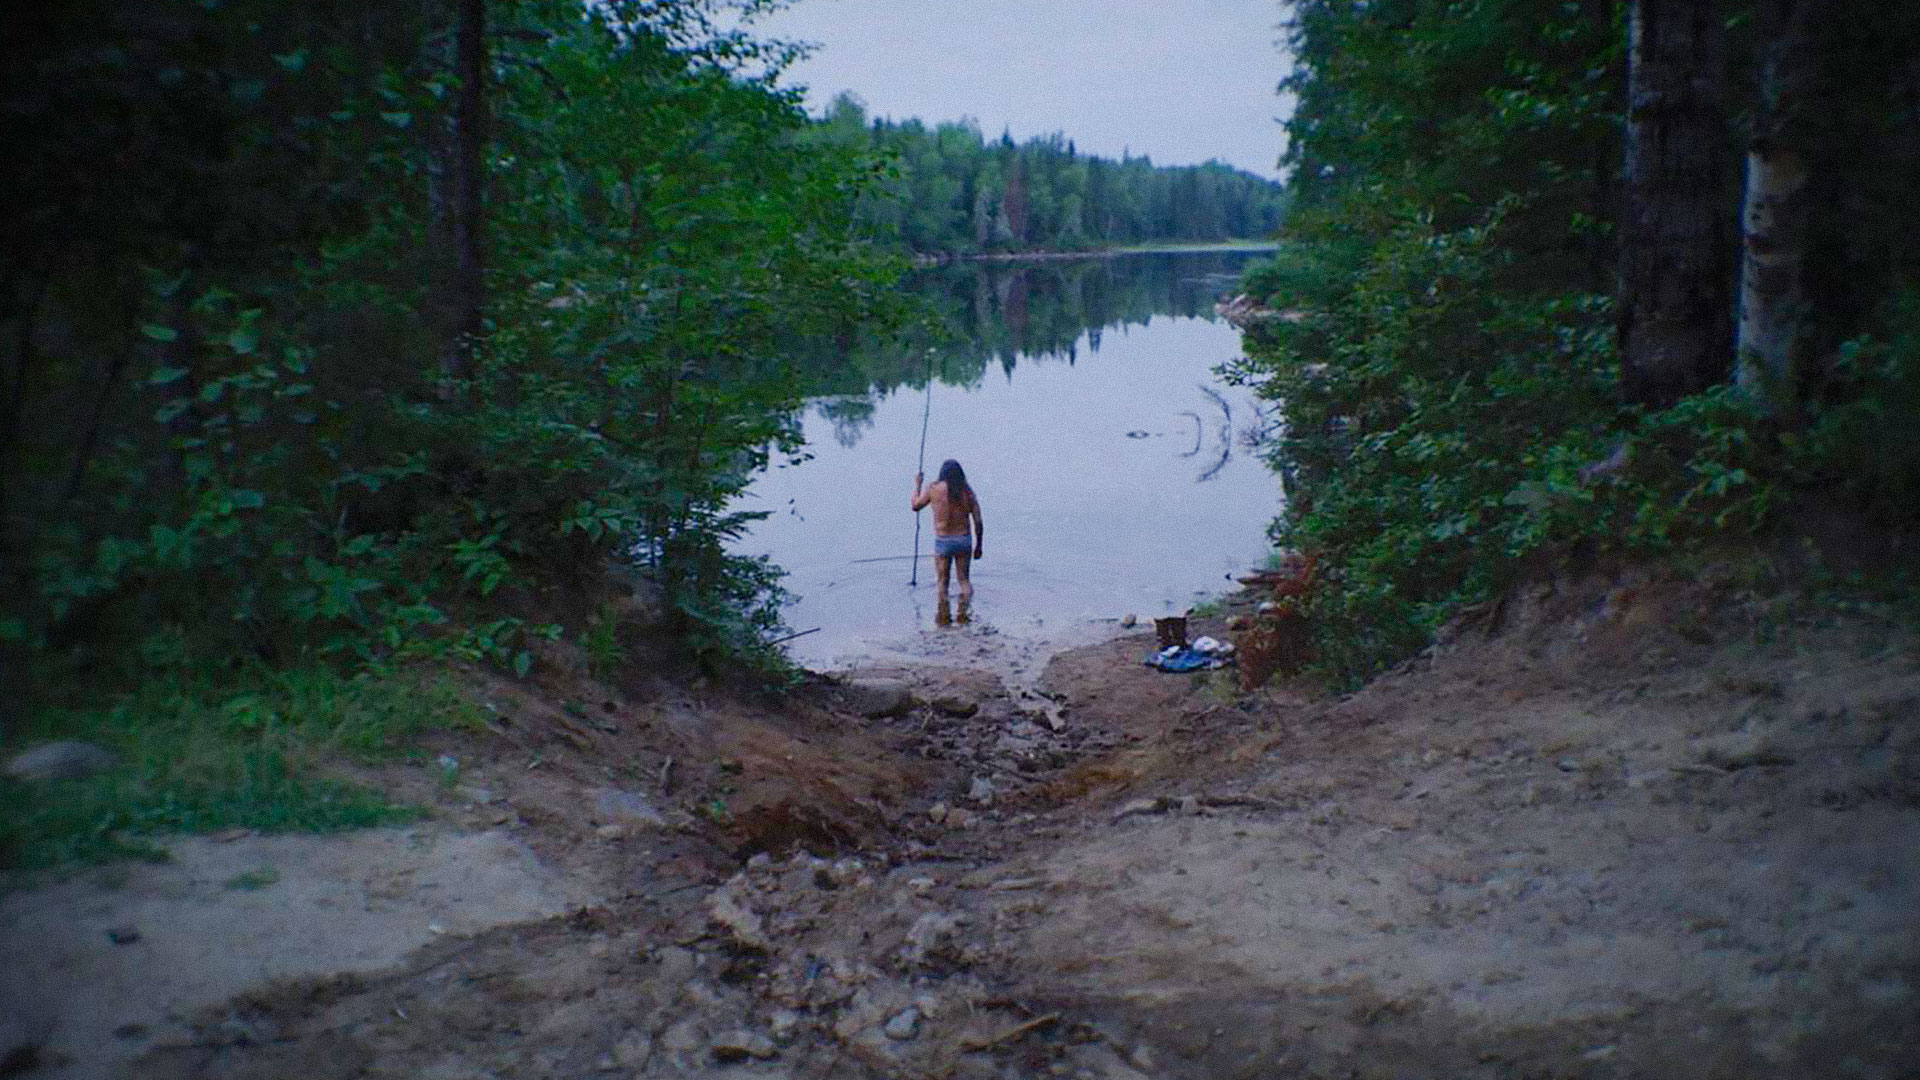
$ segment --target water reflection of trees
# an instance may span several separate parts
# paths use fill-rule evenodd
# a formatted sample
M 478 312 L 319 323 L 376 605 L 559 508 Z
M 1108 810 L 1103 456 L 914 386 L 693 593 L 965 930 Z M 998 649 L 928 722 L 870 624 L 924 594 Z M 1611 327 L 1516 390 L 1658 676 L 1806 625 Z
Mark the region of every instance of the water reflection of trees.
M 843 447 L 852 449 L 873 426 L 876 403 L 870 396 L 846 396 L 825 399 L 815 403 L 819 413 L 833 425 L 836 441 Z
M 1097 355 L 1103 330 L 1145 324 L 1155 315 L 1212 317 L 1212 304 L 1235 279 L 1251 255 L 1233 252 L 1125 256 L 1023 263 L 960 263 L 913 273 L 903 285 L 918 299 L 922 314 L 908 331 L 888 340 L 859 340 L 844 350 L 825 350 L 801 358 L 808 375 L 810 397 L 832 399 L 817 403 L 842 445 L 853 446 L 871 425 L 872 402 L 898 386 L 923 387 L 929 371 L 947 385 L 974 385 L 993 366 L 1010 375 L 1018 362 L 1078 362 L 1081 344 Z

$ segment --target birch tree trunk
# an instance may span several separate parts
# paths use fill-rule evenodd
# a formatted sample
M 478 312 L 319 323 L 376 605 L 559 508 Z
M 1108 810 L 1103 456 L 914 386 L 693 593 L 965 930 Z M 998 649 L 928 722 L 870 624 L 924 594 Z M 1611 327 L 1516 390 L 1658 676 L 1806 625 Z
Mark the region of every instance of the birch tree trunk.
M 1733 246 L 1730 215 L 1724 213 L 1726 169 L 1723 148 L 1723 18 L 1718 0 L 1636 0 L 1631 16 L 1627 138 L 1618 325 L 1624 395 L 1628 401 L 1657 408 L 1723 380 L 1731 370 Z
M 1809 186 L 1811 155 L 1805 136 L 1815 59 L 1812 44 L 1813 4 L 1808 0 L 1758 0 L 1755 15 L 1760 47 L 1760 99 L 1747 157 L 1738 348 L 1740 385 L 1754 393 L 1790 400 L 1803 377 L 1811 308 L 1806 281 L 1811 203 Z

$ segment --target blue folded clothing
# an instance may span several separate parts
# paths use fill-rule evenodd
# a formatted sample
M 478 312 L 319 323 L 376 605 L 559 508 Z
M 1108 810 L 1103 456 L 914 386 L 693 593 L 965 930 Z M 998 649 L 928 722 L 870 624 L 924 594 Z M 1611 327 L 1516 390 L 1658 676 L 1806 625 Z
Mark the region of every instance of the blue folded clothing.
M 1148 666 L 1170 672 L 1186 672 L 1227 666 L 1228 661 L 1219 656 L 1206 653 L 1190 647 L 1171 647 L 1148 655 L 1143 662 Z

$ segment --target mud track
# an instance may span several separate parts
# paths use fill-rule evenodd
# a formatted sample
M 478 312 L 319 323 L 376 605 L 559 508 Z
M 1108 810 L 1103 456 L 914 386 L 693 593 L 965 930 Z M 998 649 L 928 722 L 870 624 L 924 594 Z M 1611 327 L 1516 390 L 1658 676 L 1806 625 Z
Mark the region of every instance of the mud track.
M 380 971 L 281 981 L 195 1014 L 189 1035 L 147 1048 L 125 1075 L 148 1077 L 1301 1077 L 1908 1077 L 1920 1042 L 1920 654 L 1909 637 L 1858 619 L 1778 620 L 1722 583 L 1617 580 L 1539 589 L 1358 694 L 1334 700 L 1280 687 L 1242 695 L 1222 678 L 1160 675 L 1138 665 L 1151 639 L 1137 634 L 1056 657 L 1033 694 L 1010 693 L 994 673 L 929 667 L 860 674 L 905 682 L 914 702 L 892 717 L 865 690 L 819 679 L 778 701 L 744 702 L 641 684 L 591 701 L 578 681 L 484 687 L 500 721 L 484 742 L 455 744 L 467 777 L 454 793 L 400 770 L 384 780 L 439 804 L 447 827 L 511 835 L 598 900 L 557 917 L 441 936 Z

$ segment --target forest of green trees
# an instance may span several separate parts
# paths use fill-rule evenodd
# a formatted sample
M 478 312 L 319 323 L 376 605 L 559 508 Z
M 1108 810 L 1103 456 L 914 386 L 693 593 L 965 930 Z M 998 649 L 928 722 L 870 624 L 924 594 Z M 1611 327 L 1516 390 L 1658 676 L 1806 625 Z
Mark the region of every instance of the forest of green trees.
M 0 185 L 0 634 L 11 701 L 29 667 L 40 689 L 155 663 L 192 667 L 230 656 L 282 665 L 329 657 L 360 664 L 438 650 L 525 671 L 537 636 L 558 632 L 523 596 L 532 581 L 634 559 L 665 588 L 692 650 L 753 648 L 772 619 L 769 568 L 726 556 L 721 543 L 744 523 L 727 508 L 767 454 L 798 439 L 795 410 L 806 388 L 796 345 L 884 325 L 897 263 L 860 239 L 850 216 L 875 172 L 863 156 L 814 141 L 796 93 L 772 82 L 785 52 L 725 28 L 720 0 L 618 0 L 583 10 L 570 0 L 393 5 L 217 3 L 13 5 L 0 35 L 7 143 L 21 150 Z
M 591 606 L 617 581 L 656 589 L 684 656 L 757 660 L 777 671 L 778 569 L 726 549 L 752 518 L 731 505 L 771 455 L 797 448 L 801 402 L 914 379 L 910 365 L 993 313 L 996 336 L 946 358 L 963 378 L 1014 352 L 1070 350 L 1082 313 L 1125 322 L 1133 305 L 1095 267 L 922 280 L 918 300 L 897 285 L 908 254 L 968 254 L 1269 236 L 1285 222 L 1281 252 L 1243 282 L 1267 308 L 1233 373 L 1279 404 L 1287 425 L 1271 446 L 1290 501 L 1274 539 L 1317 556 L 1321 578 L 1309 609 L 1326 671 L 1355 680 L 1414 653 L 1451 614 L 1501 594 L 1531 562 L 1613 552 L 1674 556 L 1721 539 L 1805 535 L 1846 524 L 1897 581 L 1920 504 L 1920 273 L 1920 5 L 1867 0 L 1842 17 L 1803 0 L 1304 0 L 1285 5 L 1293 57 L 1286 189 L 1218 164 L 1170 169 L 1081 155 L 1067 139 L 988 140 L 972 125 L 871 122 L 851 98 L 813 120 L 777 75 L 792 53 L 732 28 L 775 0 L 455 0 L 400 5 L 80 1 L 9 5 L 0 16 L 0 131 L 12 153 L 0 201 L 0 740 L 83 735 L 120 747 L 131 764 L 57 807 L 0 784 L 0 856 L 65 857 L 127 829 L 339 823 L 359 802 L 299 779 L 292 748 L 316 725 L 334 745 L 378 745 L 428 697 L 366 690 L 413 661 L 452 659 L 526 676 L 544 639 L 566 633 L 603 662 L 621 653 L 618 611 Z
M 1666 555 L 1732 539 L 1854 530 L 1856 564 L 1820 563 L 1819 571 L 1845 577 L 1869 550 L 1897 571 L 1920 504 L 1920 453 L 1905 435 L 1920 412 L 1920 6 L 1883 0 L 1834 11 L 1799 0 L 1297 0 L 1288 26 L 1298 107 L 1288 126 L 1294 200 L 1278 258 L 1249 277 L 1247 287 L 1284 316 L 1260 322 L 1239 375 L 1282 403 L 1288 426 L 1274 453 L 1292 500 L 1277 540 L 1318 555 L 1323 586 L 1312 606 L 1324 666 L 1354 680 L 1410 655 L 1454 612 L 1497 596 L 1540 558 L 1611 552 Z
M 859 207 L 862 224 L 918 253 L 939 254 L 1082 249 L 1142 244 L 1269 238 L 1282 220 L 1287 195 L 1281 185 L 1216 162 L 1195 166 L 1155 167 L 1149 158 L 1128 156 L 1119 161 L 1078 153 L 1072 140 L 1058 134 L 1017 144 L 1008 134 L 989 142 L 972 122 L 943 122 L 929 129 L 921 120 L 870 120 L 858 99 L 842 94 L 829 107 L 819 135 L 825 143 L 876 152 L 888 166 L 888 178 Z

